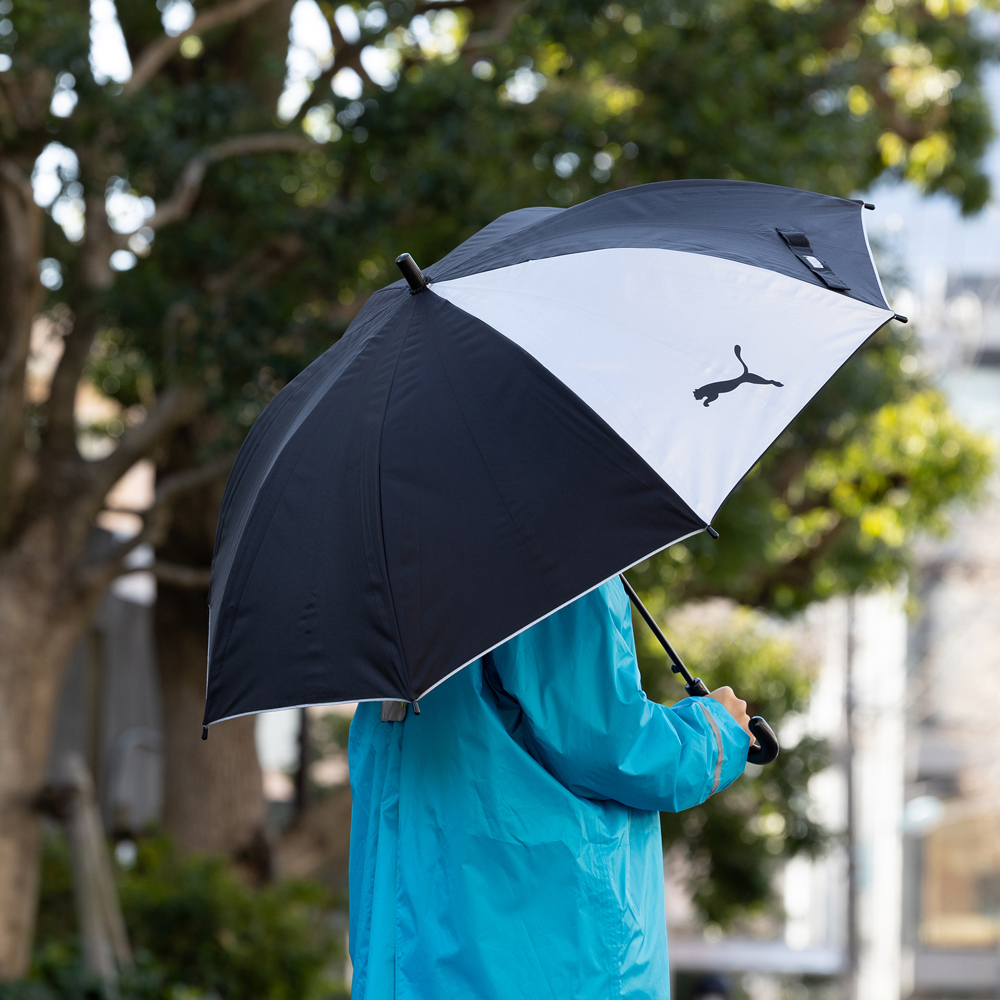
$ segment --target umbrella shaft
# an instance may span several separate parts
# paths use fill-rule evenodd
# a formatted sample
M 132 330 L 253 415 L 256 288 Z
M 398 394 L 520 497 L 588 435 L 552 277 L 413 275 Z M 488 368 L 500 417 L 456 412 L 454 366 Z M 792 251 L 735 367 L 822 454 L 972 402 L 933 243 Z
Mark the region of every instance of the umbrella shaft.
M 687 684 L 694 685 L 695 679 L 678 655 L 650 613 L 646 608 L 634 589 L 624 576 L 624 573 L 619 575 L 628 596 L 666 652 L 671 662 L 673 671 L 681 674 Z

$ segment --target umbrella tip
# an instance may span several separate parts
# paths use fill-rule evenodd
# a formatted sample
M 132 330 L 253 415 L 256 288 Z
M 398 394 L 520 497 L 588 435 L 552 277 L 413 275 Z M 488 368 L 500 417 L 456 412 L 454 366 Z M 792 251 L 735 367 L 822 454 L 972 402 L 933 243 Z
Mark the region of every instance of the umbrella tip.
M 428 280 L 416 264 L 410 254 L 404 253 L 396 258 L 395 262 L 410 287 L 411 294 L 415 294 L 425 289 L 429 283 Z
M 411 703 L 413 711 L 415 715 L 419 715 L 421 712 L 419 705 L 415 698 Z
M 719 538 L 719 533 L 710 525 L 706 525 L 706 530 L 709 536 L 714 540 Z
M 894 314 L 894 319 L 898 322 L 905 324 L 908 323 L 908 317 L 900 314 Z
M 869 210 L 873 210 L 874 211 L 876 206 L 874 204 L 865 202 L 864 204 L 864 208 Z
M 203 725 L 202 730 L 201 739 L 204 741 L 208 739 L 209 730 L 207 725 Z

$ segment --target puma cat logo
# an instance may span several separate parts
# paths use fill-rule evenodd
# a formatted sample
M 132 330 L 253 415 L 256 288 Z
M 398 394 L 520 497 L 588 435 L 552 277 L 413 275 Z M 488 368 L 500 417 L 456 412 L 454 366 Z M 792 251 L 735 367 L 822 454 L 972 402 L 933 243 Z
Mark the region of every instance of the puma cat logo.
M 766 379 L 759 375 L 750 372 L 746 364 L 741 357 L 741 349 L 739 345 L 734 345 L 734 351 L 744 370 L 743 374 L 736 378 L 707 384 L 695 390 L 693 394 L 696 400 L 704 399 L 704 406 L 708 407 L 710 403 L 718 399 L 720 394 L 734 391 L 740 384 L 749 383 L 782 387 L 784 383 Z

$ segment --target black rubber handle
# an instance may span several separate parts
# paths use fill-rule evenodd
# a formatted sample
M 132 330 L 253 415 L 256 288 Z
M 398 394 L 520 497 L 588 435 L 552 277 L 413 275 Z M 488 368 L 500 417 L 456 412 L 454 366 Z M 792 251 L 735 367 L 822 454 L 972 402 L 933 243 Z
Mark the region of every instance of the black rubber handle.
M 778 741 L 773 731 L 765 720 L 759 716 L 753 716 L 750 721 L 749 726 L 751 733 L 756 741 L 757 746 L 751 746 L 747 755 L 748 762 L 758 765 L 765 765 L 773 762 L 779 754 L 779 746 Z

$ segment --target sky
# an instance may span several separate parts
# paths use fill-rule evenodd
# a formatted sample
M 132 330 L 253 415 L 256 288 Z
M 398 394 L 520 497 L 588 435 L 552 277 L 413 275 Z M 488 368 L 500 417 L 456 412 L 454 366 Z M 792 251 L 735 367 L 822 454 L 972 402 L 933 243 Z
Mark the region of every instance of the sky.
M 986 168 L 993 181 L 994 199 L 982 212 L 971 218 L 963 218 L 953 200 L 943 195 L 925 197 L 910 185 L 883 183 L 872 188 L 865 197 L 877 207 L 868 222 L 870 236 L 888 241 L 898 251 L 907 272 L 908 281 L 914 289 L 922 288 L 930 271 L 943 269 L 975 274 L 1000 272 L 1000 141 L 994 141 L 986 157 Z M 994 120 L 1000 123 L 1000 68 L 994 68 L 985 74 L 985 85 L 994 113 Z

